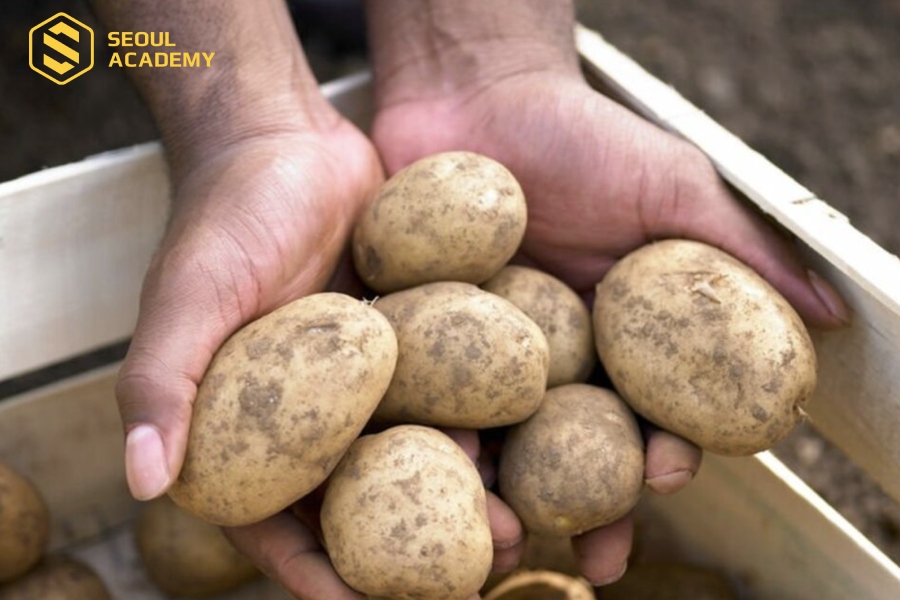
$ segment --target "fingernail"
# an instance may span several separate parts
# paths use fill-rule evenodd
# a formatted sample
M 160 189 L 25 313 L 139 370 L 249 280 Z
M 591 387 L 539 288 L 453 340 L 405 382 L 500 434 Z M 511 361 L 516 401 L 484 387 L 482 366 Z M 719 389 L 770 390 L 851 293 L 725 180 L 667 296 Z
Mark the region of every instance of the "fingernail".
M 691 470 L 683 469 L 664 474 L 651 477 L 645 480 L 646 484 L 655 492 L 661 494 L 668 494 L 676 491 L 687 485 L 694 478 L 694 474 Z
M 815 272 L 811 270 L 807 270 L 807 279 L 814 290 L 821 303 L 825 306 L 830 315 L 841 324 L 845 325 L 849 323 L 849 313 L 845 304 L 836 291 L 824 280 Z
M 149 500 L 161 495 L 168 488 L 171 479 L 168 468 L 163 443 L 158 431 L 154 427 L 147 425 L 139 425 L 129 432 L 126 439 L 125 459 L 128 484 L 132 494 L 137 500 Z
M 522 537 L 515 538 L 517 539 L 501 542 L 495 541 L 493 545 L 496 550 L 502 550 L 514 547 L 522 543 L 523 539 Z
M 627 570 L 628 564 L 627 561 L 622 564 L 620 569 L 609 576 L 602 576 L 599 578 L 591 580 L 591 584 L 595 587 L 599 587 L 611 584 L 622 578 Z

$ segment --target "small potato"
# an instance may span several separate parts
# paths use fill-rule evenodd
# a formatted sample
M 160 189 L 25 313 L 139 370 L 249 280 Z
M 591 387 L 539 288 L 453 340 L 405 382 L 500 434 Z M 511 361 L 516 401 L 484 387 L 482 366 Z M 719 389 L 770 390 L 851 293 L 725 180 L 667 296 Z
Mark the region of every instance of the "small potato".
M 236 588 L 260 575 L 259 571 L 231 545 L 220 528 L 205 522 L 178 507 L 168 498 L 162 497 L 144 505 L 135 524 L 135 540 L 142 562 L 149 577 L 157 587 L 169 594 L 180 596 L 206 596 L 218 594 Z
M 0 582 L 11 580 L 24 574 L 38 562 L 46 549 L 49 538 L 51 519 L 50 513 L 40 492 L 31 481 L 8 465 L 0 462 Z
M 480 284 L 500 270 L 518 249 L 526 228 L 527 212 L 524 196 L 518 182 L 503 165 L 487 157 L 470 152 L 447 152 L 426 157 L 407 166 L 388 180 L 364 212 L 354 230 L 353 243 L 354 264 L 363 282 L 379 293 L 387 293 L 435 281 L 459 281 Z
M 614 392 L 585 384 L 570 384 L 548 390 L 538 411 L 525 422 L 510 428 L 500 458 L 498 477 L 501 495 L 520 518 L 529 532 L 548 536 L 572 536 L 612 522 L 628 513 L 638 502 L 643 486 L 644 451 L 641 436 L 635 419 L 629 408 Z
M 328 482 L 321 511 L 321 522 L 325 546 L 337 572 L 349 586 L 371 597 L 405 600 L 463 600 L 478 592 L 491 570 L 493 551 L 485 493 L 480 476 L 474 464 L 456 443 L 440 431 L 416 425 L 400 425 L 378 434 L 361 437 L 351 447 Z
M 592 587 L 586 580 L 551 571 L 540 570 L 538 571 L 523 571 L 515 572 L 499 584 L 485 596 L 483 600 L 595 600 L 595 595 Z
M 547 339 L 550 351 L 550 364 L 547 384 L 550 388 L 569 383 L 581 383 L 586 381 L 596 363 L 596 352 L 593 337 L 593 329 L 590 312 L 582 299 L 562 281 L 542 271 L 528 267 L 511 265 L 505 267 L 482 286 L 484 290 L 507 299 L 519 308 L 540 327 Z
M 227 340 L 216 354 L 198 390 L 184 464 L 180 476 L 168 493 L 178 505 L 212 524 L 238 526 L 257 522 L 287 507 L 322 483 L 369 419 L 391 380 L 397 355 L 396 337 L 388 321 L 370 305 L 341 294 L 323 293 L 301 298 L 244 327 Z
M 470 284 L 455 282 L 438 282 L 391 294 L 376 301 L 374 306 L 385 315 L 395 329 L 398 339 L 399 355 L 393 380 L 375 414 L 376 418 L 389 423 L 409 422 L 446 427 L 483 428 L 507 425 L 524 420 L 536 410 L 545 391 L 549 361 L 549 350 L 546 339 L 538 326 L 510 302 Z
M 804 415 L 802 407 L 812 394 L 816 384 L 816 359 L 813 346 L 801 319 L 783 297 L 750 268 L 720 250 L 697 242 L 670 239 L 640 248 L 618 262 L 597 287 L 593 318 L 597 350 L 614 386 L 635 411 L 661 427 L 679 435 L 709 451 L 727 455 L 748 455 L 770 448 L 787 435 Z
M 0 600 L 110 600 L 110 595 L 103 581 L 91 567 L 77 560 L 61 555 L 48 558 L 23 577 L 0 586 Z
M 619 581 L 603 587 L 603 600 L 738 600 L 738 596 L 733 586 L 724 575 L 712 569 L 693 565 L 677 563 L 640 563 L 629 567 L 625 574 Z

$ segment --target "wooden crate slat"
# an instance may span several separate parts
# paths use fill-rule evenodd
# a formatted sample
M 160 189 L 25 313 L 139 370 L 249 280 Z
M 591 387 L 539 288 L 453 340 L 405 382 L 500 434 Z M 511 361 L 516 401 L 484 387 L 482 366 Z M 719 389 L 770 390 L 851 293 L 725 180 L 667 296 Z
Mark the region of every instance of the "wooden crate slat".
M 900 596 L 900 569 L 831 507 L 770 453 L 762 453 L 753 457 L 737 458 L 706 455 L 701 470 L 690 486 L 671 496 L 647 495 L 644 507 L 657 520 L 652 524 L 668 528 L 698 561 L 721 568 L 739 579 L 753 598 L 789 598 L 793 600 L 892 600 Z
M 133 517 L 138 505 L 128 491 L 124 473 L 124 440 L 114 394 L 114 382 L 118 364 L 89 372 L 0 402 L 0 459 L 29 476 L 43 494 L 53 517 L 51 547 L 56 548 L 92 537 Z
M 136 320 L 140 285 L 164 226 L 168 208 L 168 180 L 159 144 L 149 144 L 100 155 L 78 163 L 39 172 L 0 185 L 0 380 L 125 339 L 131 334 Z
M 652 121 L 694 143 L 706 153 L 722 175 L 760 209 L 795 235 L 809 264 L 838 288 L 855 314 L 850 329 L 837 333 L 813 333 L 820 362 L 820 384 L 809 409 L 814 425 L 868 473 L 895 499 L 900 499 L 900 412 L 900 279 L 900 261 L 852 226 L 842 215 L 695 107 L 608 43 L 597 33 L 579 26 L 576 31 L 577 44 L 586 69 L 622 102 Z

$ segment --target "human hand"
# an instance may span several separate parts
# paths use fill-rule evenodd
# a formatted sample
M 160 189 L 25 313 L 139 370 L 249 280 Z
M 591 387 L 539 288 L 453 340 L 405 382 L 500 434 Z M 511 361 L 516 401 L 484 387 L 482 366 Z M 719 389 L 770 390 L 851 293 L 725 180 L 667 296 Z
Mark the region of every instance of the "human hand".
M 471 1 L 449 3 L 431 0 L 424 17 L 407 14 L 403 3 L 381 3 L 370 9 L 378 109 L 372 135 L 389 175 L 421 156 L 448 150 L 470 150 L 489 155 L 507 166 L 521 183 L 529 206 L 529 222 L 519 259 L 559 277 L 586 296 L 618 258 L 655 239 L 682 237 L 712 243 L 744 261 L 774 285 L 812 327 L 835 328 L 847 323 L 847 309 L 832 287 L 801 265 L 789 242 L 733 196 L 700 150 L 660 130 L 589 87 L 582 78 L 572 40 L 572 18 L 563 5 L 527 1 L 487 7 Z M 687 485 L 699 467 L 701 456 L 698 448 L 665 431 L 647 430 L 645 476 L 649 487 L 664 494 Z M 612 582 L 624 572 L 633 533 L 629 517 L 578 537 L 573 543 L 584 575 L 597 584 Z M 386 26 L 405 22 L 412 23 L 407 29 Z

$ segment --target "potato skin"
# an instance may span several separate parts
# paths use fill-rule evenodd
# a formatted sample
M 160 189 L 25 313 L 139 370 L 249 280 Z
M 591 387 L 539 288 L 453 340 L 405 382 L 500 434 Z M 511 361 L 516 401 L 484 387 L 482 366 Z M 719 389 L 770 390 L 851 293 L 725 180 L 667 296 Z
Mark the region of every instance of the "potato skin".
M 0 462 L 0 582 L 11 580 L 25 573 L 38 562 L 46 549 L 50 534 L 51 516 L 41 493 L 29 479 L 5 463 Z
M 82 562 L 63 555 L 57 555 L 47 559 L 21 578 L 0 586 L 0 600 L 110 600 L 110 595 L 104 582 L 91 567 Z
M 321 509 L 321 523 L 326 548 L 336 570 L 348 585 L 369 596 L 397 600 L 463 600 L 476 593 L 486 580 L 492 564 L 493 550 L 485 493 L 480 476 L 473 463 L 456 443 L 438 430 L 416 425 L 400 425 L 377 434 L 360 437 L 351 447 L 329 480 Z
M 536 410 L 545 391 L 549 362 L 549 348 L 545 337 L 538 326 L 510 302 L 470 284 L 457 282 L 437 282 L 391 294 L 376 301 L 374 306 L 386 316 L 397 333 L 399 354 L 393 380 L 375 414 L 376 418 L 388 423 L 414 422 L 418 424 L 452 427 L 479 428 L 502 426 L 522 421 Z
M 227 340 L 216 354 L 198 390 L 184 465 L 169 494 L 179 506 L 213 524 L 236 526 L 257 522 L 287 507 L 322 483 L 368 420 L 390 382 L 397 356 L 396 338 L 387 320 L 369 305 L 341 294 L 321 293 L 295 301 L 244 327 Z
M 527 219 L 527 209 L 521 187 L 511 173 L 501 164 L 487 157 L 471 152 L 446 152 L 425 157 L 409 165 L 395 174 L 386 182 L 361 216 L 354 230 L 353 253 L 355 267 L 363 282 L 378 292 L 387 293 L 435 281 L 459 281 L 480 284 L 497 272 L 516 252 L 524 235 Z
M 643 488 L 644 453 L 642 440 L 635 417 L 626 404 L 612 391 L 585 384 L 569 384 L 548 390 L 537 412 L 525 422 L 510 428 L 499 461 L 498 478 L 501 495 L 520 518 L 530 533 L 553 536 L 571 536 L 612 522 L 628 513 L 637 503 Z
M 595 600 L 595 595 L 592 587 L 585 579 L 573 577 L 562 573 L 546 570 L 519 570 L 510 575 L 484 596 L 484 600 Z
M 816 359 L 812 342 L 800 318 L 783 297 L 751 269 L 720 250 L 697 242 L 670 239 L 640 248 L 618 262 L 597 287 L 593 316 L 598 353 L 615 387 L 635 411 L 661 427 L 687 439 L 704 449 L 726 455 L 749 455 L 769 448 L 785 437 L 803 416 L 802 406 L 812 394 L 816 384 Z
M 586 381 L 596 363 L 596 355 L 590 311 L 577 293 L 560 280 L 540 270 L 524 266 L 508 265 L 482 286 L 484 290 L 507 299 L 519 308 L 540 327 L 548 341 L 550 352 L 550 362 L 547 386 L 551 388 L 568 383 L 581 383 Z
M 221 529 L 202 520 L 181 509 L 165 496 L 143 505 L 135 525 L 135 541 L 142 562 L 149 577 L 158 588 L 171 595 L 186 596 L 207 596 L 229 591 L 261 575 L 249 560 L 236 550 L 227 539 Z

